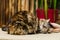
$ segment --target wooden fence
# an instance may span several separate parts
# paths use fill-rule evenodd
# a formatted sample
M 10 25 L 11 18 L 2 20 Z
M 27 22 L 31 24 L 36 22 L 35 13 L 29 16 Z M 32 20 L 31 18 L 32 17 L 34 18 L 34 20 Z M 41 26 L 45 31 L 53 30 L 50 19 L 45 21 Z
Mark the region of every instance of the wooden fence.
M 34 13 L 34 9 L 35 11 L 34 6 L 35 4 L 35 6 L 38 4 L 38 0 L 4 0 L 0 0 L 0 25 L 6 25 L 11 16 L 15 15 L 13 14 L 19 11 L 24 10 L 28 11 L 32 13 Z M 33 2 L 35 1 L 35 3 Z M 36 7 L 37 8 L 39 6 Z

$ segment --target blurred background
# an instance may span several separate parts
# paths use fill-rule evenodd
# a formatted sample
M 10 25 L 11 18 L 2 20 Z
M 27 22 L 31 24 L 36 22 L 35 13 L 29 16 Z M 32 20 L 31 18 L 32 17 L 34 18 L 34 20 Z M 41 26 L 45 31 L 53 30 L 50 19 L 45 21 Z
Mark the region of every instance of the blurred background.
M 55 10 L 58 10 L 58 12 L 57 12 L 58 16 L 56 17 L 56 15 L 55 15 L 56 13 L 54 14 L 55 17 L 54 18 L 56 20 L 56 23 L 59 23 L 60 24 L 60 0 L 0 0 L 0 27 L 1 25 L 6 25 L 8 21 L 16 12 L 25 10 L 28 11 L 36 15 L 36 10 L 37 8 L 46 9 L 47 10 L 47 9 L 55 9 Z M 45 14 L 46 15 L 47 13 Z M 47 12 L 47 11 L 46 11 Z

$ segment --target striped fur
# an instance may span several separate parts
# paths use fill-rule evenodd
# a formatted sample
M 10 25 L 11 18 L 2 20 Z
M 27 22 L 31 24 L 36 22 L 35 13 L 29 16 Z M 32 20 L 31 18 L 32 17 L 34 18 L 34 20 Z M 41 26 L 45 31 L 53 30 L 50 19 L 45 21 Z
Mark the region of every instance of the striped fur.
M 26 11 L 19 11 L 21 12 L 17 12 L 11 19 L 7 27 L 8 27 L 8 34 L 10 34 L 20 35 L 29 34 L 35 34 L 37 30 L 37 27 L 34 25 L 36 25 L 35 20 L 35 16 L 33 14 Z

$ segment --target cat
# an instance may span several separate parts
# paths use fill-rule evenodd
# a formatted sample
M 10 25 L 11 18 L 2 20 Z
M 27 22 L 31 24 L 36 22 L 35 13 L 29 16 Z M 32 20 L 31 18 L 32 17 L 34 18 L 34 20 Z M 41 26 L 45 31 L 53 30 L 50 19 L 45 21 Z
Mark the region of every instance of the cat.
M 54 27 L 50 24 L 50 19 L 41 19 L 39 20 L 39 24 L 40 32 L 43 33 L 51 33 L 50 30 L 50 29 Z
M 8 24 L 7 23 L 8 31 L 7 29 L 8 33 L 8 34 L 19 35 L 34 34 L 36 34 L 38 29 L 38 27 L 34 25 L 36 25 L 36 20 L 34 19 L 36 19 L 34 15 L 32 13 L 25 11 L 21 11 L 16 13 L 15 14 L 15 15 L 11 17 L 11 18 Z

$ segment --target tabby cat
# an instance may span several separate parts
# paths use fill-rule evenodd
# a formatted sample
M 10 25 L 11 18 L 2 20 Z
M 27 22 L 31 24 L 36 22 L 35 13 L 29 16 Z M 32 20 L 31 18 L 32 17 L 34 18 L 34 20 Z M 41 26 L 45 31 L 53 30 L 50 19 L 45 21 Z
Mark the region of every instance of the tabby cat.
M 36 19 L 39 19 L 35 17 L 32 13 L 25 11 L 21 11 L 16 13 L 15 14 L 15 15 L 11 17 L 11 18 L 6 26 L 8 27 L 6 28 L 8 32 L 8 34 L 19 35 L 34 34 L 36 34 L 41 32 L 42 33 L 48 33 L 50 28 L 51 28 L 50 22 L 49 24 L 50 19 L 46 20 L 48 19 L 40 19 L 39 22 L 39 26 L 38 24 L 38 20 Z M 5 30 L 5 29 L 4 28 L 4 30 Z
M 50 29 L 54 27 L 50 24 L 50 19 L 40 19 L 39 22 L 40 32 L 45 34 L 46 33 L 51 33 L 50 30 Z
M 12 16 L 7 26 L 8 28 L 7 32 L 8 30 L 8 34 L 19 35 L 31 34 L 35 34 L 37 32 L 38 28 L 36 25 L 35 21 L 36 22 L 35 18 L 36 19 L 34 15 L 33 14 L 26 11 L 19 11 L 21 12 L 17 12 L 13 17 Z

